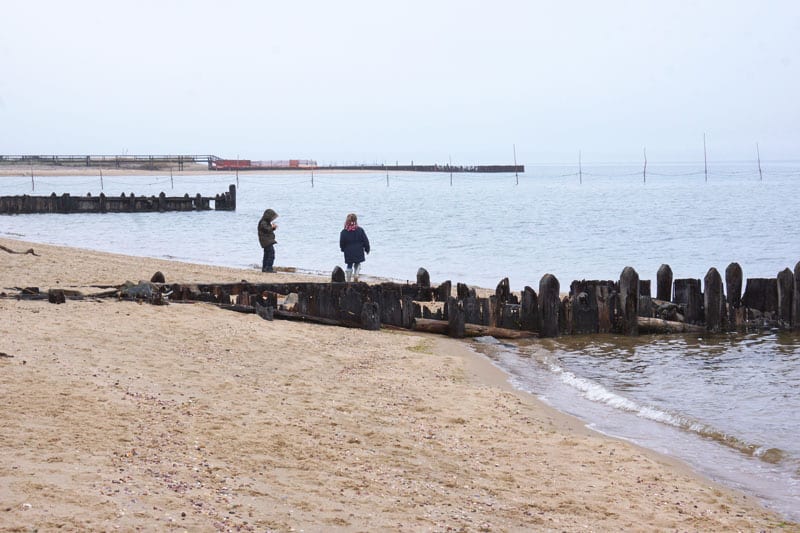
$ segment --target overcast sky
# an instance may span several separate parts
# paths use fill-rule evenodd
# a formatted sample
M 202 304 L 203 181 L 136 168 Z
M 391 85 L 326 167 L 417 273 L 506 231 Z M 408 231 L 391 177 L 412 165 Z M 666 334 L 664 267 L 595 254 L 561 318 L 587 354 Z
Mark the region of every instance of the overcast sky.
M 704 132 L 711 160 L 753 159 L 758 142 L 763 160 L 800 159 L 800 4 L 797 0 L 619 1 L 349 1 L 71 1 L 3 0 L 0 27 L 0 154 L 135 154 L 198 153 L 255 159 L 313 158 L 321 162 L 406 162 L 511 163 L 514 144 L 520 163 L 572 163 L 580 149 L 583 161 L 641 161 L 644 146 L 650 161 L 702 161 Z

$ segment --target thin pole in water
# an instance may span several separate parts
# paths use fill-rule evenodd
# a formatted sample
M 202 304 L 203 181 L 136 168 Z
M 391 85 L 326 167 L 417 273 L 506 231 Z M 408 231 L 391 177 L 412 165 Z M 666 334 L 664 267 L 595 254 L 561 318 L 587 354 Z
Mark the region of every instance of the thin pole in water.
M 450 172 L 450 186 L 454 185 L 453 184 L 452 162 L 451 156 L 449 156 L 449 165 L 448 165 Z
M 170 175 L 171 187 L 174 191 L 174 184 L 172 168 L 170 168 Z M 237 187 L 238 189 L 238 185 L 237 183 Z
M 31 162 L 31 168 L 30 166 L 31 172 L 31 177 L 32 191 L 35 191 L 35 184 L 34 179 L 33 166 Z
M 757 154 L 758 166 L 760 181 L 763 181 L 763 177 L 761 165 L 760 156 L 759 146 L 757 142 L 756 144 Z
M 514 167 L 515 171 L 516 185 L 520 184 L 519 183 L 517 165 L 516 155 L 515 144 L 512 144 L 514 157 Z
M 581 153 L 580 149 L 578 154 L 579 172 L 579 183 L 582 184 L 582 166 L 581 157 Z
M 646 183 L 646 172 L 647 164 L 646 147 L 644 147 L 643 150 L 644 158 L 643 177 L 643 183 Z
M 386 171 L 386 186 L 389 187 L 389 175 L 388 168 L 384 162 L 384 167 Z
M 703 136 L 704 156 L 704 167 L 705 181 L 707 182 L 708 175 L 707 170 L 707 161 L 706 140 L 706 135 L 704 132 Z
M 311 185 L 313 189 L 314 187 L 314 177 L 313 168 L 311 171 Z
M 101 188 L 101 192 L 104 189 L 103 178 L 102 168 L 100 168 L 100 176 Z

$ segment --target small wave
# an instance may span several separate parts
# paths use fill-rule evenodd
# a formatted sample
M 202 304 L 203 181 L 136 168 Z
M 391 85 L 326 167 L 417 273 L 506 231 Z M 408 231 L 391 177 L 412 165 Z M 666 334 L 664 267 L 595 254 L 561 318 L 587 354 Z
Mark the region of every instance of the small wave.
M 577 390 L 587 399 L 593 402 L 604 404 L 615 409 L 631 413 L 642 418 L 660 423 L 666 424 L 717 442 L 751 457 L 755 457 L 770 464 L 776 464 L 784 460 L 786 456 L 785 452 L 777 448 L 768 448 L 759 444 L 749 443 L 737 437 L 718 430 L 706 424 L 650 406 L 640 404 L 616 393 L 595 382 L 575 375 L 551 361 L 547 364 L 551 371 L 556 374 L 563 383 Z

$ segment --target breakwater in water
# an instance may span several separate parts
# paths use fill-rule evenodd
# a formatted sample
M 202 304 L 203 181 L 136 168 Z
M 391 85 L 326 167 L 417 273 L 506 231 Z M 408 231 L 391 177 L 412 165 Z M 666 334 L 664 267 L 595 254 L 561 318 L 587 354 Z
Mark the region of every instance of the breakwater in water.
M 236 185 L 230 185 L 228 191 L 211 197 L 203 196 L 199 193 L 194 196 L 184 195 L 179 197 L 167 196 L 163 191 L 156 196 L 147 196 L 123 193 L 119 196 L 107 196 L 103 193 L 93 197 L 90 193 L 84 196 L 73 196 L 68 193 L 57 195 L 53 193 L 48 196 L 20 195 L 8 196 L 0 196 L 0 214 L 29 214 L 58 213 L 62 214 L 79 213 L 130 213 L 180 211 L 206 211 L 212 209 L 219 211 L 234 211 L 236 207 Z

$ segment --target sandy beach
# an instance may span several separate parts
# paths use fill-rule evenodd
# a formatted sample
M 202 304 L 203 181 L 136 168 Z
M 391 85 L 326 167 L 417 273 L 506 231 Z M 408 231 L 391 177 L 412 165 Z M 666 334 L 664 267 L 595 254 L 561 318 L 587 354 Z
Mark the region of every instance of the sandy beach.
M 0 253 L 0 380 L 4 406 L 0 413 L 0 529 L 7 530 L 374 531 L 800 531 L 750 497 L 722 487 L 669 458 L 587 430 L 579 421 L 550 409 L 530 395 L 513 391 L 497 368 L 470 350 L 468 342 L 410 332 L 357 330 L 261 318 L 202 304 L 150 305 L 112 299 L 87 298 L 59 304 L 14 299 L 23 287 L 75 289 L 86 295 L 163 271 L 168 283 L 321 280 L 285 271 L 276 274 L 124 256 L 0 238 L 0 245 L 24 254 Z

